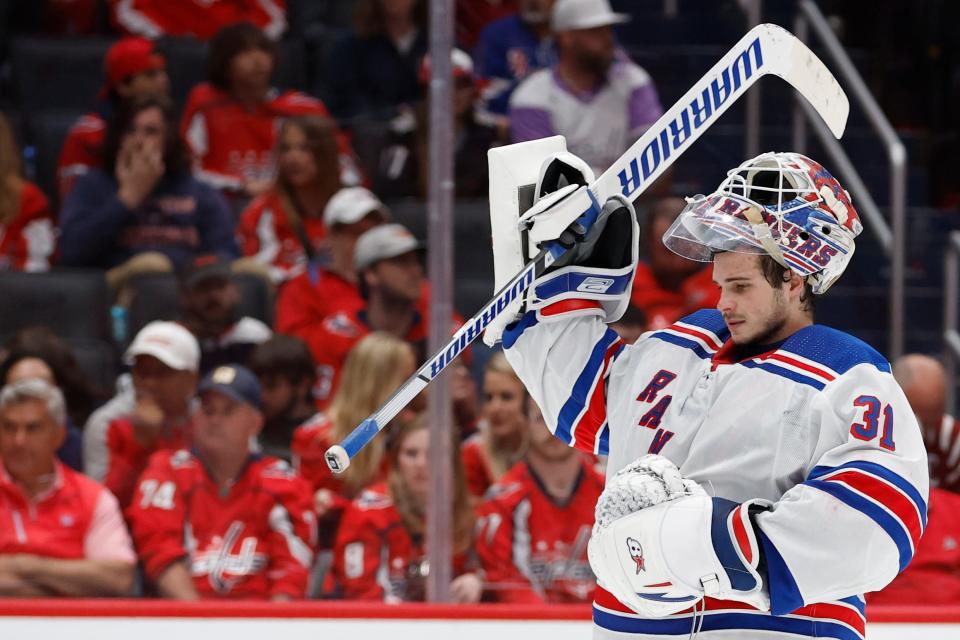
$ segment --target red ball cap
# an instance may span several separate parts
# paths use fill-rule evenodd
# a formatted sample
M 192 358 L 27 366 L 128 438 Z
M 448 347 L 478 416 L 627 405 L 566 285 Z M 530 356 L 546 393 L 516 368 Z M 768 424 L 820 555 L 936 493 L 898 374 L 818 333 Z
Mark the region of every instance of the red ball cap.
M 148 70 L 166 68 L 166 62 L 164 57 L 156 52 L 152 41 L 139 37 L 126 37 L 116 42 L 107 52 L 104 65 L 106 78 L 106 83 L 101 92 L 101 97 L 129 78 L 134 75 Z

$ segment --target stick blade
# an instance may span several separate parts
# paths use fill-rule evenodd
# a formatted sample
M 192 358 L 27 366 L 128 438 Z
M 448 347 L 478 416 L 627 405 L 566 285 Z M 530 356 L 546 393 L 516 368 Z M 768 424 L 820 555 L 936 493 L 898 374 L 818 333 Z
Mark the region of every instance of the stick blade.
M 775 74 L 790 84 L 815 108 L 836 138 L 842 138 L 849 113 L 849 100 L 839 83 L 823 62 L 801 41 L 788 31 L 774 24 L 762 24 L 752 29 L 764 40 L 764 53 L 777 52 L 776 59 L 770 61 L 769 73 Z

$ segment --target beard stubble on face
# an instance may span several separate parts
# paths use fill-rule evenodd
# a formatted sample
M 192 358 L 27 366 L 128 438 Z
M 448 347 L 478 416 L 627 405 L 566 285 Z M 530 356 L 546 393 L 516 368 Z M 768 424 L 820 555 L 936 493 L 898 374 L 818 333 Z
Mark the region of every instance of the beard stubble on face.
M 786 297 L 782 289 L 774 289 L 769 311 L 756 321 L 758 325 L 752 335 L 732 339 L 737 346 L 761 345 L 770 344 L 774 342 L 782 331 L 787 322 L 788 317 Z M 728 321 L 725 315 L 723 320 Z

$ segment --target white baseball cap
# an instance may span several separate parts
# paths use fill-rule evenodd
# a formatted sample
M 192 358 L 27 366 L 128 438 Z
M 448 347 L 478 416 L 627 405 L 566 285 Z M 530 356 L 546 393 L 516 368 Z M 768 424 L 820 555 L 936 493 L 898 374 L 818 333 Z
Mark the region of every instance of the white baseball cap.
M 199 368 L 200 356 L 200 349 L 196 338 L 184 327 L 178 323 L 167 321 L 153 321 L 142 328 L 137 334 L 124 355 L 124 360 L 127 365 L 133 365 L 136 356 L 143 355 L 149 355 L 155 357 L 169 367 L 176 370 L 197 372 Z
M 409 230 L 402 225 L 394 223 L 377 226 L 363 233 L 356 242 L 354 257 L 355 268 L 359 271 L 367 268 L 378 261 L 403 255 L 409 252 L 423 249 L 423 244 L 415 238 Z
M 632 18 L 626 14 L 613 12 L 608 0 L 557 0 L 552 10 L 551 27 L 554 32 L 583 29 L 587 29 L 629 22 Z
M 385 219 L 389 219 L 389 211 L 381 201 L 369 190 L 361 186 L 341 188 L 330 198 L 324 210 L 323 219 L 327 228 L 337 224 L 352 224 L 359 221 L 372 212 L 380 212 Z

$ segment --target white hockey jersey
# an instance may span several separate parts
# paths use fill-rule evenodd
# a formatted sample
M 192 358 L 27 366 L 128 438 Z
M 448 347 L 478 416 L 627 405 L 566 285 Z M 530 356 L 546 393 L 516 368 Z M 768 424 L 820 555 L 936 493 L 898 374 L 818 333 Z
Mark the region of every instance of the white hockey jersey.
M 703 309 L 660 331 L 648 332 L 629 347 L 596 316 L 581 316 L 558 322 L 538 323 L 532 312 L 504 334 L 505 353 L 558 437 L 572 446 L 608 456 L 608 476 L 647 452 L 665 456 L 712 495 L 740 502 L 758 497 L 775 502 L 773 510 L 756 516 L 771 605 L 769 613 L 738 602 L 707 599 L 699 637 L 753 640 L 815 638 L 862 639 L 866 630 L 863 594 L 881 589 L 908 565 L 925 524 L 929 477 L 921 431 L 884 358 L 867 344 L 847 334 L 817 324 L 803 328 L 771 351 L 737 362 L 732 360 L 733 345 L 719 311 Z M 595 638 L 662 640 L 687 637 L 695 621 L 691 611 L 660 619 L 642 618 L 600 589 L 594 604 Z

